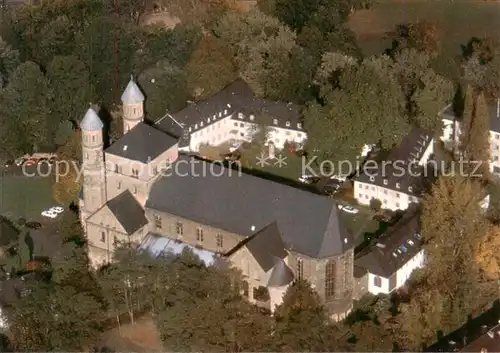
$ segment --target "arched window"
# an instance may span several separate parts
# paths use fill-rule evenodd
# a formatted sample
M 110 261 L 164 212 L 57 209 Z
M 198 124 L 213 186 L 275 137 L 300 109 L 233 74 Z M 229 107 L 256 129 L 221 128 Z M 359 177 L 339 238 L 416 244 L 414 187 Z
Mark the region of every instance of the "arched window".
M 333 298 L 335 295 L 335 275 L 336 265 L 335 260 L 331 260 L 326 264 L 325 273 L 325 297 L 326 299 Z
M 296 273 L 297 279 L 303 279 L 303 260 L 300 258 L 298 258 L 297 261 L 297 269 Z

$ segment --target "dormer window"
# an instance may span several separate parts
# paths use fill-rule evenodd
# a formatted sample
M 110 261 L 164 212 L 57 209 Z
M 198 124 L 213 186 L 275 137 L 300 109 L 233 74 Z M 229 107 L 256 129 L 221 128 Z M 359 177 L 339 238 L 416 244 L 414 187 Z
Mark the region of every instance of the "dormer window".
M 290 123 L 288 120 L 285 125 L 287 126 L 285 127 L 290 127 Z
M 254 115 L 250 115 L 250 121 L 254 121 L 255 118 Z
M 189 132 L 193 131 L 192 130 L 191 126 L 190 128 L 189 126 Z
M 374 182 L 373 181 L 375 180 L 374 176 L 370 176 L 370 181 Z
M 202 121 L 200 124 L 200 127 L 203 127 L 204 125 L 204 123 Z
M 239 119 L 243 119 L 243 114 L 242 113 L 238 113 L 238 117 Z
M 221 117 L 222 117 L 222 112 L 219 112 L 218 116 Z
M 383 182 L 384 185 L 388 185 L 388 180 L 386 179 L 384 179 Z
M 227 115 L 227 109 L 224 110 L 224 115 Z
M 400 183 L 396 183 L 396 188 L 399 189 L 400 189 Z
M 412 186 L 409 186 L 408 189 L 409 192 L 413 192 L 413 190 Z
M 273 124 L 276 125 L 278 124 L 278 120 L 277 119 L 273 119 Z
M 211 119 L 209 117 L 207 120 L 207 123 L 210 123 Z
M 193 128 L 198 129 L 198 124 L 195 124 L 195 127 Z
M 301 123 L 297 123 L 297 127 L 298 129 L 302 129 L 302 124 Z

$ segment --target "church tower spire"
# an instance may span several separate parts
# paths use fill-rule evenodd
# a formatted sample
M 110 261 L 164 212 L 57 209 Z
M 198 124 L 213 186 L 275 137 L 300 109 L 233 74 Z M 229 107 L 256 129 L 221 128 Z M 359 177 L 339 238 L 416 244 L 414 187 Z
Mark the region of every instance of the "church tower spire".
M 144 120 L 144 102 L 145 98 L 143 94 L 131 75 L 130 80 L 124 92 L 121 97 L 123 109 L 123 130 L 124 134 L 125 134 L 138 124 Z
M 101 120 L 93 109 L 89 108 L 80 124 L 82 136 L 82 150 L 83 156 L 82 163 L 84 183 L 83 190 L 83 200 L 82 219 L 85 219 L 96 211 L 106 203 L 105 174 L 105 170 L 103 154 L 103 124 Z

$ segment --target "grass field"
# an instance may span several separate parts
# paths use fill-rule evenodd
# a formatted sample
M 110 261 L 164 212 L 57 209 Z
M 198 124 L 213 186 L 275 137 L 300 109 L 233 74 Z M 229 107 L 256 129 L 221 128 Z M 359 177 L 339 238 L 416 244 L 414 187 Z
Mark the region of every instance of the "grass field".
M 358 43 L 367 55 L 379 53 L 390 46 L 390 42 L 386 37 L 386 33 L 393 30 L 397 24 L 414 22 L 420 20 L 425 20 L 435 23 L 440 30 L 441 46 L 441 54 L 436 60 L 435 66 L 440 72 L 449 76 L 453 74 L 450 61 L 461 54 L 461 45 L 466 44 L 471 37 L 500 36 L 500 2 L 494 1 L 441 0 L 380 0 L 373 9 L 357 11 L 350 19 L 350 25 L 357 37 Z
M 0 214 L 5 214 L 14 217 L 39 218 L 40 212 L 44 209 L 54 205 L 52 194 L 52 178 L 43 177 L 4 176 L 0 178 Z

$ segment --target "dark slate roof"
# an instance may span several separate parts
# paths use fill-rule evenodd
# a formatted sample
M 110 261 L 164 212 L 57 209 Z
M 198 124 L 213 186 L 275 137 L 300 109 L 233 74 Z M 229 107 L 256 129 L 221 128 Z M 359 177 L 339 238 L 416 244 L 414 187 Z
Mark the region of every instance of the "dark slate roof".
M 419 212 L 414 211 L 402 219 L 378 239 L 378 243 L 369 248 L 357 255 L 354 266 L 366 269 L 373 274 L 388 278 L 418 253 L 421 249 L 420 220 Z
M 191 132 L 199 130 L 219 121 L 221 119 L 233 114 L 233 119 L 242 119 L 248 121 L 253 121 L 250 116 L 254 114 L 255 122 L 267 125 L 302 131 L 302 127 L 298 125 L 301 121 L 301 114 L 300 107 L 292 103 L 272 101 L 256 97 L 250 86 L 241 78 L 235 81 L 219 92 L 203 101 L 195 102 L 190 102 L 188 106 L 177 113 L 171 114 L 174 119 L 180 123 Z M 277 124 L 273 124 L 273 119 L 277 119 Z M 241 117 L 238 113 L 242 113 Z
M 463 348 L 460 352 L 477 352 L 477 353 L 486 351 L 487 352 L 500 352 L 500 325 L 496 325 L 496 326 L 492 328 L 487 332 Z
M 419 160 L 432 141 L 433 137 L 431 133 L 423 129 L 414 127 L 402 140 L 400 146 L 394 148 L 389 151 L 377 151 L 370 154 L 368 160 L 375 162 L 378 169 L 373 168 L 367 164 L 366 173 L 362 173 L 355 178 L 356 181 L 380 186 L 389 189 L 402 192 L 411 195 L 420 196 L 432 183 L 434 174 L 431 167 L 418 166 L 416 163 L 410 164 L 412 161 Z
M 141 162 L 146 163 L 154 159 L 177 143 L 178 139 L 170 135 L 164 133 L 144 123 L 139 123 L 131 130 L 105 150 L 106 153 Z
M 169 114 L 166 115 L 166 116 L 159 120 L 155 123 L 154 127 L 163 132 L 179 139 L 179 146 L 180 148 L 184 147 L 189 146 L 190 139 L 190 135 L 187 129 Z
M 275 258 L 284 259 L 287 255 L 284 242 L 283 242 L 280 231 L 276 222 L 275 221 L 247 239 L 245 243 L 247 248 L 265 272 L 269 271 L 275 264 Z
M 353 239 L 345 227 L 336 204 L 331 198 L 306 191 L 223 167 L 220 163 L 213 163 L 182 155 L 173 165 L 170 173 L 159 178 L 152 187 L 146 207 L 222 229 L 244 236 L 250 236 L 255 233 L 251 229 L 261 229 L 276 221 L 286 247 L 294 251 L 315 258 L 339 255 L 354 245 Z
M 126 190 L 106 203 L 107 206 L 114 215 L 118 221 L 129 235 L 133 233 L 148 223 L 144 210 L 138 202 L 130 192 L 129 190 Z
M 294 277 L 293 273 L 283 260 L 279 258 L 275 258 L 275 264 L 271 274 L 267 285 L 270 287 L 281 287 L 287 285 L 293 281 Z

